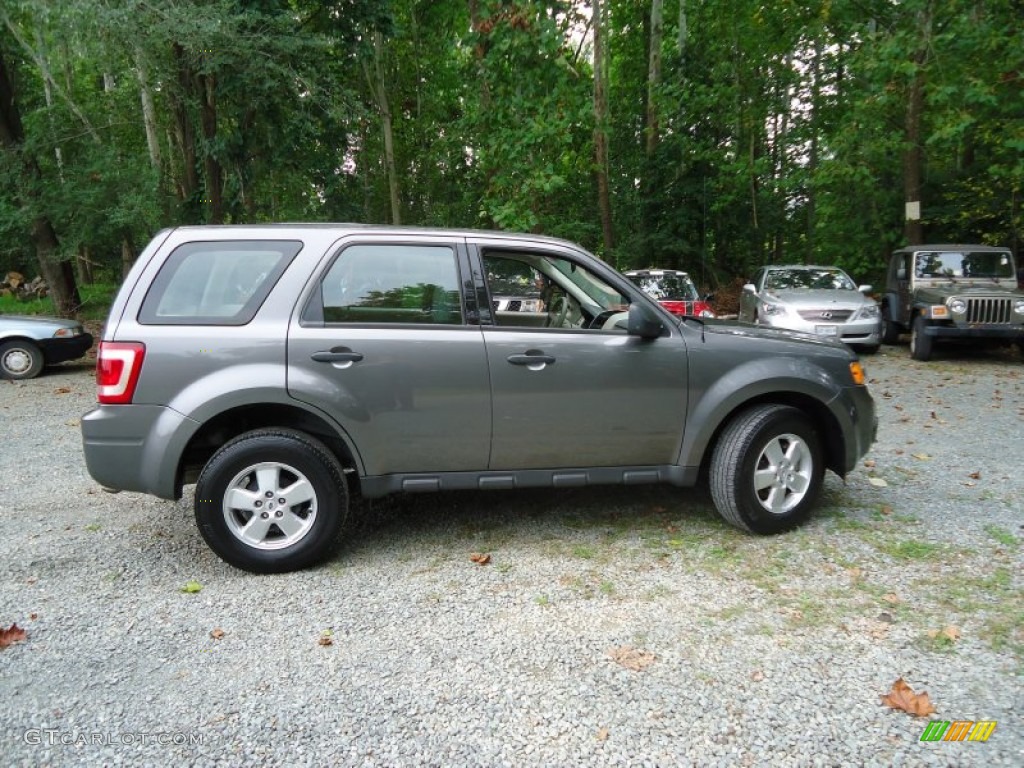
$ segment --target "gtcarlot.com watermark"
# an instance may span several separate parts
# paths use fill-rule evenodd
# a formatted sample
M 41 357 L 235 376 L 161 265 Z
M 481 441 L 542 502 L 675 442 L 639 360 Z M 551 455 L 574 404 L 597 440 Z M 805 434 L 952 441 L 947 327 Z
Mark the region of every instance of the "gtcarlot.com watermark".
M 200 734 L 168 731 L 146 732 L 67 731 L 56 729 L 31 728 L 23 732 L 23 742 L 28 745 L 56 746 L 61 745 L 84 746 L 92 745 L 105 746 L 141 746 L 158 745 L 191 746 L 204 744 L 204 736 Z

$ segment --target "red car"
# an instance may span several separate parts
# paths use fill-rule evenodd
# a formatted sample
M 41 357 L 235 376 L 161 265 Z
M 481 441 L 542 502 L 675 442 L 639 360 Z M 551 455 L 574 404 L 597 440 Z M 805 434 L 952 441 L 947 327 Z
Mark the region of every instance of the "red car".
M 680 316 L 715 317 L 710 305 L 711 295 L 701 297 L 687 272 L 675 270 L 645 269 L 627 271 L 623 273 L 633 282 L 672 313 Z

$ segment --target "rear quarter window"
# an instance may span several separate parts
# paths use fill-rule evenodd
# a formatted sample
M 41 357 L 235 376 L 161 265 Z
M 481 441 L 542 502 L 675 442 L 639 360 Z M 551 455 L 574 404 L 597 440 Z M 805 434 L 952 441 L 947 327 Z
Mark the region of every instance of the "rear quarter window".
M 143 302 L 138 319 L 140 323 L 151 325 L 243 325 L 250 322 L 277 281 L 303 246 L 300 241 L 218 241 L 186 243 L 176 248 L 162 265 Z

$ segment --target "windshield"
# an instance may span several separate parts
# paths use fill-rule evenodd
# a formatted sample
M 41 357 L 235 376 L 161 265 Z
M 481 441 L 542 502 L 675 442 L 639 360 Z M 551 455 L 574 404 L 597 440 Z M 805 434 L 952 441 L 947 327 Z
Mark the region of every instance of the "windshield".
M 676 274 L 648 275 L 632 275 L 628 278 L 636 284 L 646 293 L 653 298 L 660 301 L 697 301 L 699 297 L 696 287 L 687 274 L 683 273 Z
M 1014 276 L 1009 253 L 993 251 L 976 252 L 966 251 L 934 251 L 932 252 L 918 252 L 915 256 L 915 274 L 917 278 L 973 277 L 988 278 L 1009 278 Z
M 837 269 L 811 268 L 793 268 L 791 269 L 777 269 L 769 271 L 765 279 L 764 288 L 777 290 L 800 289 L 856 290 L 856 286 L 850 278 L 843 272 Z

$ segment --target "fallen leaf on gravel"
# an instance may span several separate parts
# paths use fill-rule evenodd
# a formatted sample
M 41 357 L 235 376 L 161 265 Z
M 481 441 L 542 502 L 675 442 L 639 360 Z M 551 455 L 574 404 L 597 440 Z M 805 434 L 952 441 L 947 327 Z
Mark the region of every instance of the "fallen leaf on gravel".
M 758 669 L 753 671 L 750 676 L 750 679 L 755 682 L 760 682 L 765 679 L 765 675 L 763 671 Z
M 606 741 L 609 737 L 609 732 L 607 728 L 601 728 L 597 733 L 595 738 L 599 741 Z
M 887 516 L 892 514 L 893 510 L 891 506 L 887 505 L 883 505 L 880 510 L 880 514 Z
M 902 602 L 901 598 L 895 593 L 888 593 L 883 595 L 882 599 L 886 602 L 893 605 L 898 604 Z
M 193 580 L 189 580 L 183 587 L 181 587 L 180 591 L 187 594 L 194 594 L 200 592 L 204 587 L 198 582 Z
M 925 461 L 933 459 L 933 457 L 925 453 L 915 453 L 911 456 L 916 459 Z
M 210 631 L 210 636 L 212 639 L 219 640 L 223 638 L 226 634 L 224 630 L 220 628 L 216 628 Z
M 653 664 L 656 658 L 653 653 L 635 648 L 631 646 L 618 646 L 608 650 L 608 655 L 614 661 L 624 667 L 633 671 L 641 671 Z
M 54 394 L 67 394 L 72 392 L 71 388 L 64 386 L 54 389 Z
M 981 478 L 981 473 L 980 471 L 977 471 L 969 473 L 968 477 L 972 479 L 976 480 Z
M 318 640 L 318 645 L 325 647 L 333 645 L 333 630 L 327 629 L 322 632 Z
M 868 481 L 872 486 L 879 487 L 887 487 L 888 483 L 884 479 L 876 477 L 869 477 Z
M 937 711 L 933 706 L 926 691 L 917 695 L 901 676 L 893 684 L 889 693 L 880 697 L 883 704 L 891 708 L 904 711 L 918 717 L 924 717 Z
M 863 461 L 863 466 L 867 467 L 868 468 L 872 468 L 876 466 L 876 464 L 875 460 L 869 460 L 871 459 Z
M 476 553 L 470 556 L 470 560 L 475 563 L 482 566 L 491 563 L 491 554 L 486 554 Z
M 19 628 L 15 622 L 7 629 L 0 629 L 0 648 L 5 648 L 16 642 L 24 641 L 27 637 L 27 632 L 23 629 Z

